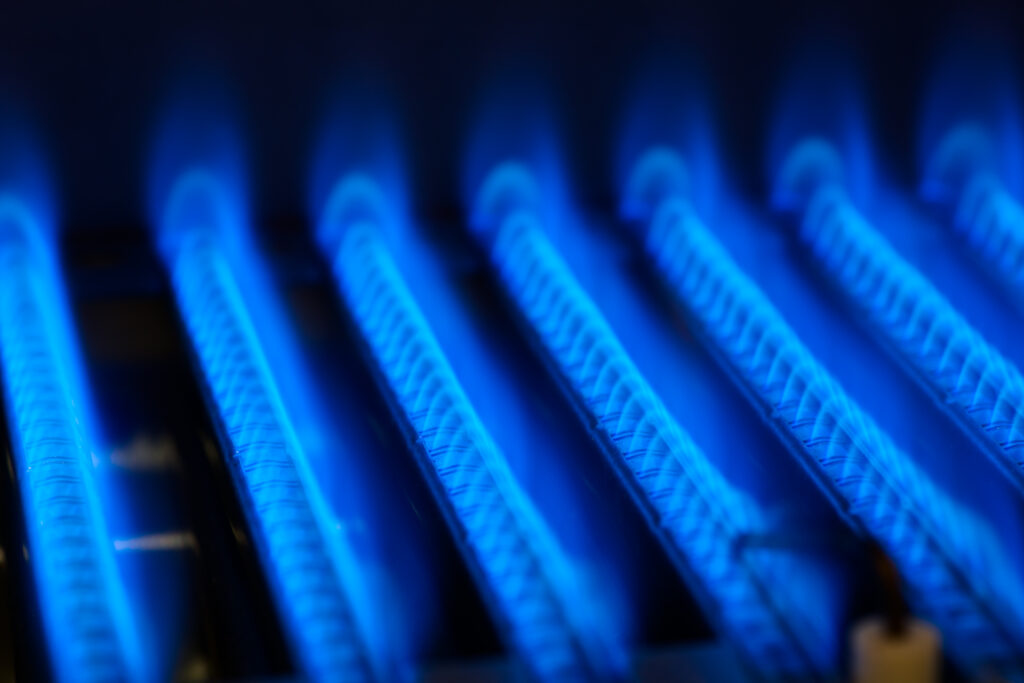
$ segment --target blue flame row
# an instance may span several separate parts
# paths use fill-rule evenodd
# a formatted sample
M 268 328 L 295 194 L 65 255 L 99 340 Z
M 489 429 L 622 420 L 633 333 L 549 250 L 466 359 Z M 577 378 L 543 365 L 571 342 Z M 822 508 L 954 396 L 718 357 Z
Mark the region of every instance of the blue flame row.
M 350 596 L 346 593 L 336 536 L 329 530 L 330 518 L 290 422 L 223 245 L 225 226 L 217 224 L 218 186 L 214 178 L 198 170 L 181 176 L 167 205 L 168 223 L 162 228 L 175 234 L 162 236 L 164 258 L 170 272 L 177 303 L 231 451 L 230 468 L 239 487 L 285 630 L 302 673 L 317 680 L 360 680 L 373 678 L 372 665 L 354 618 Z
M 964 428 L 1014 484 L 1024 492 L 1024 380 L 1017 368 L 990 345 L 956 310 L 926 278 L 896 252 L 854 207 L 837 174 L 840 167 L 837 153 L 821 140 L 810 140 L 795 148 L 784 173 L 803 187 L 801 237 L 844 295 L 860 310 L 881 342 L 951 416 Z
M 0 194 L 0 350 L 5 401 L 29 538 L 29 550 L 55 677 L 67 681 L 91 681 L 123 679 L 140 675 L 133 631 L 102 514 L 92 470 L 95 457 L 83 417 L 88 418 L 71 377 L 73 357 L 66 307 L 59 293 L 55 258 L 31 209 L 15 196 Z
M 949 645 L 971 672 L 994 664 L 1006 670 L 1020 670 L 1019 652 L 1024 644 L 1017 619 L 980 587 L 994 573 L 984 568 L 986 528 L 975 522 L 974 516 L 946 497 L 846 394 L 806 348 L 759 288 L 745 275 L 701 221 L 685 197 L 683 161 L 666 149 L 653 149 L 637 162 L 625 206 L 631 218 L 638 219 L 644 248 L 666 284 L 725 370 L 732 376 L 823 487 L 849 521 L 878 540 L 900 567 L 916 606 L 944 629 Z
M 823 661 L 817 639 L 824 636 L 804 626 L 799 606 L 776 604 L 781 597 L 771 592 L 764 578 L 769 572 L 755 555 L 742 553 L 743 539 L 759 530 L 758 511 L 751 501 L 731 487 L 676 422 L 636 368 L 603 317 L 546 236 L 530 196 L 536 190 L 527 169 L 508 162 L 494 169 L 480 192 L 474 223 L 506 292 L 530 330 L 530 335 L 586 422 L 590 424 L 682 574 L 689 580 L 711 619 L 757 671 L 769 676 L 812 676 L 828 672 L 835 662 Z
M 952 224 L 987 265 L 991 266 L 1011 295 L 1019 298 L 1024 290 L 1024 209 L 1008 189 L 998 174 L 993 143 L 985 129 L 976 124 L 961 124 L 950 131 L 939 145 L 923 183 L 923 192 L 927 198 L 944 203 L 952 209 Z
M 381 238 L 381 224 L 351 205 L 361 204 L 378 191 L 370 179 L 354 174 L 340 181 L 326 209 L 322 233 L 342 236 L 335 240 L 325 240 L 324 253 L 332 262 L 338 288 L 400 413 L 415 435 L 414 449 L 439 498 L 499 621 L 505 625 L 509 640 L 533 673 L 541 680 L 584 680 L 611 675 L 601 645 L 573 609 L 581 596 L 573 596 L 567 561 L 541 518 L 514 479 L 502 454 L 477 416 Z
M 1024 207 L 993 177 L 983 175 L 975 178 L 966 189 L 957 207 L 953 223 L 956 229 L 966 237 L 968 242 L 986 262 L 993 266 L 1013 293 L 1019 295 L 1024 283 Z

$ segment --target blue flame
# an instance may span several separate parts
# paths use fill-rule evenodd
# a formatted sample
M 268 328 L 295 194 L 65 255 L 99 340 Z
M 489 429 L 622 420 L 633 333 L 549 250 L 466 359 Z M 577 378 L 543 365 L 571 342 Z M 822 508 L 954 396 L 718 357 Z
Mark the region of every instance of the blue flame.
M 773 675 L 798 675 L 829 670 L 835 650 L 824 642 L 810 643 L 824 637 L 802 622 L 807 617 L 791 606 L 776 603 L 780 595 L 766 591 L 774 560 L 756 553 L 737 555 L 743 537 L 763 531 L 765 522 L 757 505 L 727 482 L 699 448 L 685 434 L 634 365 L 592 300 L 588 297 L 543 231 L 545 226 L 532 202 L 539 197 L 538 185 L 524 165 L 508 161 L 495 167 L 481 188 L 472 213 L 475 229 L 510 299 L 532 333 L 532 337 L 593 427 L 595 436 L 606 446 L 609 455 L 680 569 L 704 601 L 708 614 L 757 670 Z
M 1009 296 L 1019 302 L 1024 300 L 1024 208 L 1008 188 L 1008 184 L 998 170 L 995 141 L 981 125 L 963 124 L 952 129 L 938 146 L 924 180 L 922 191 L 927 198 L 941 202 L 950 209 L 950 219 L 953 227 L 966 241 L 990 274 L 1000 281 Z
M 237 465 L 231 469 L 239 483 L 286 631 L 303 672 L 318 679 L 343 673 L 359 678 L 369 675 L 367 655 L 355 624 L 350 596 L 345 591 L 343 577 L 349 572 L 340 541 L 332 531 L 330 515 L 312 474 L 304 451 L 293 429 L 231 262 L 212 225 L 203 223 L 174 224 L 177 250 L 166 258 L 177 301 Z M 194 174 L 183 175 L 183 182 L 195 192 L 206 192 L 218 186 L 209 183 L 193 184 Z M 204 201 L 200 196 L 188 201 Z
M 571 190 L 566 184 L 559 141 L 565 138 L 548 103 L 551 99 L 546 82 L 535 74 L 515 73 L 496 76 L 489 83 L 487 91 L 479 98 L 481 106 L 475 114 L 463 158 L 461 192 L 464 206 L 475 206 L 477 191 L 494 166 L 510 156 L 521 159 L 528 164 L 538 187 L 544 187 L 544 201 L 536 203 L 536 209 L 558 230 L 560 225 L 574 218 L 569 206 Z
M 1024 301 L 1024 212 L 1016 195 L 1024 179 L 1020 153 L 1023 147 L 1019 93 L 1012 85 L 1017 81 L 1007 59 L 1005 42 L 988 40 L 981 49 L 972 43 L 971 50 L 953 50 L 936 73 L 924 117 L 921 155 L 926 161 L 922 170 L 921 195 L 941 206 L 959 237 L 966 241 L 988 276 L 992 276 L 1019 307 Z
M 645 157 L 646 150 L 658 148 L 683 150 L 699 173 L 676 175 L 658 174 L 659 178 L 681 191 L 685 186 L 687 194 L 703 212 L 714 212 L 722 183 L 722 173 L 714 145 L 715 135 L 712 113 L 705 97 L 699 95 L 708 89 L 694 66 L 660 55 L 641 71 L 627 99 L 629 104 L 621 126 L 616 164 L 616 187 L 622 187 L 631 182 L 634 162 L 643 155 L 653 167 L 662 164 L 656 156 Z M 620 207 L 623 215 L 634 215 L 643 210 L 649 199 L 634 193 L 626 193 L 621 200 L 640 204 Z M 653 188 L 659 193 L 665 188 Z
M 611 505 L 595 514 L 583 514 L 589 508 L 581 499 L 592 494 L 592 487 L 563 462 L 565 450 L 573 447 L 571 435 L 546 423 L 548 397 L 540 397 L 486 336 L 490 331 L 466 305 L 465 290 L 457 279 L 465 276 L 466 255 L 447 253 L 448 245 L 436 243 L 411 220 L 392 118 L 370 89 L 356 88 L 336 102 L 355 103 L 354 112 L 374 112 L 369 122 L 342 108 L 329 110 L 314 153 L 310 195 L 314 208 L 310 214 L 333 219 L 318 222 L 317 240 L 326 255 L 336 254 L 346 224 L 366 220 L 374 223 L 379 237 L 408 286 L 468 398 L 509 463 L 513 476 L 547 523 L 564 552 L 571 583 L 599 598 L 586 601 L 587 633 L 600 635 L 607 648 L 603 666 L 618 666 L 634 622 L 629 610 L 636 609 L 630 582 L 622 577 L 627 562 L 606 563 L 605 557 L 627 540 L 624 533 L 608 533 L 618 509 Z M 441 635 L 421 609 L 417 615 L 425 645 Z M 497 609 L 498 622 L 507 622 Z M 400 423 L 407 423 L 398 409 Z
M 1015 86 L 1019 76 L 1013 68 L 1015 60 L 1010 49 L 1011 41 L 997 29 L 987 27 L 979 33 L 975 26 L 950 39 L 934 68 L 927 90 L 919 127 L 918 151 L 921 168 L 921 193 L 931 201 L 956 202 L 967 183 L 979 172 L 988 172 L 1000 176 L 1012 191 L 1020 191 L 1024 182 L 1024 164 L 1018 151 L 1024 148 L 1021 124 L 1020 94 Z
M 53 179 L 44 162 L 45 152 L 36 130 L 29 122 L 31 118 L 30 113 L 17 105 L 10 94 L 0 92 L 0 185 L 6 194 L 20 202 L 30 214 L 32 240 L 39 240 L 44 244 L 52 244 L 57 237 L 58 219 L 56 212 L 57 203 L 53 191 Z
M 775 119 L 772 124 L 767 159 L 768 177 L 776 181 L 783 166 L 791 156 L 790 151 L 803 140 L 818 138 L 828 140 L 842 154 L 844 181 L 852 195 L 864 201 L 874 191 L 872 148 L 869 144 L 864 102 L 858 69 L 843 40 L 832 44 L 814 43 L 805 46 L 794 55 L 792 66 L 778 99 Z M 792 203 L 800 198 L 792 193 L 799 191 L 800 185 L 774 182 L 772 188 L 772 203 L 776 208 L 792 209 Z M 805 148 L 805 154 L 819 154 L 821 149 Z
M 308 185 L 310 189 L 307 204 L 308 215 L 318 216 L 328 202 L 338 202 L 336 189 L 338 178 L 354 173 L 368 173 L 376 180 L 365 183 L 349 183 L 346 191 L 367 196 L 361 201 L 344 201 L 345 205 L 352 207 L 372 207 L 374 219 L 390 238 L 399 238 L 409 223 L 407 212 L 409 204 L 400 152 L 400 130 L 391 98 L 382 93 L 379 78 L 371 80 L 349 79 L 325 106 L 323 120 L 312 141 L 311 170 Z M 388 201 L 381 196 L 377 181 L 388 188 Z M 333 240 L 332 236 L 320 234 L 318 238 Z
M 16 153 L 0 162 L 0 258 L 4 273 L 0 287 L 0 356 L 7 413 L 29 539 L 29 551 L 54 673 L 60 680 L 90 680 L 143 677 L 147 671 L 107 530 L 97 471 L 99 424 L 92 409 L 60 279 L 50 204 L 42 204 L 49 196 L 41 164 L 33 155 L 23 127 L 19 142 L 3 149 Z
M 954 308 L 928 280 L 890 246 L 854 208 L 840 183 L 825 182 L 810 198 L 803 217 L 801 235 L 823 267 L 870 321 L 872 327 L 907 367 L 974 437 L 996 464 L 1024 491 L 1024 458 L 1019 457 L 1024 445 L 1024 378 L 1013 364 L 1004 359 Z
M 534 673 L 544 680 L 559 680 L 590 675 L 607 676 L 623 664 L 609 659 L 609 644 L 603 644 L 566 558 L 527 496 L 521 490 L 502 455 L 474 411 L 382 240 L 378 237 L 381 192 L 368 177 L 357 174 L 341 179 L 320 221 L 324 252 L 333 261 L 338 287 L 402 413 L 416 434 L 416 451 L 444 506 L 449 509 L 456 536 L 462 540 L 471 563 L 477 570 L 512 643 Z
M 808 578 L 801 582 L 820 581 L 819 605 L 815 615 L 821 622 L 818 631 L 838 637 L 835 624 L 841 622 L 845 599 L 842 586 L 850 578 L 837 571 L 836 547 L 847 532 L 782 443 L 776 439 L 741 392 L 723 379 L 706 352 L 680 320 L 642 254 L 615 224 L 606 230 L 577 235 L 575 241 L 605 242 L 606 248 L 590 250 L 591 262 L 575 258 L 576 244 L 567 240 L 560 252 L 612 324 L 625 347 L 671 412 L 682 417 L 683 425 L 730 482 L 756 499 L 770 525 L 768 534 L 779 538 L 802 538 L 801 545 L 816 545 L 819 555 L 800 548 L 793 570 Z M 733 237 L 728 248 L 752 258 L 774 277 L 780 263 L 779 234 L 751 224 L 750 218 L 735 210 L 739 203 L 718 160 L 717 140 L 700 90 L 675 92 L 686 79 L 659 79 L 646 88 L 647 95 L 631 109 L 622 145 L 620 183 L 628 189 L 619 196 L 621 214 L 641 225 L 665 197 L 683 192 L 697 211 L 720 217 L 719 235 Z M 670 111 L 692 112 L 676 120 L 660 110 L 679 96 L 688 104 L 668 107 Z M 681 165 L 676 148 L 695 152 Z M 795 551 L 784 543 L 775 551 L 780 557 Z
M 788 210 L 803 211 L 823 188 L 845 185 L 845 176 L 841 160 L 837 151 L 826 139 L 818 137 L 808 137 L 795 146 L 790 155 L 781 166 L 778 172 L 774 197 L 776 207 Z
M 382 520 L 365 488 L 368 468 L 358 462 L 366 444 L 346 439 L 351 423 L 328 414 L 323 387 L 315 379 L 261 254 L 254 243 L 246 206 L 239 139 L 225 112 L 194 106 L 170 109 L 166 122 L 159 128 L 150 187 L 157 244 L 171 277 L 177 301 L 214 406 L 235 456 L 235 475 L 295 658 L 304 673 L 320 678 L 346 673 L 357 677 L 404 676 L 409 644 L 408 610 L 420 604 L 403 586 L 409 604 L 397 609 L 394 594 L 398 581 L 383 565 L 382 551 L 374 537 Z
M 998 164 L 995 143 L 986 127 L 976 122 L 964 122 L 951 128 L 940 140 L 922 177 L 922 195 L 931 200 L 955 205 L 959 199 L 968 193 L 981 193 L 985 188 L 979 187 L 975 189 L 971 187 L 996 180 Z
M 375 160 L 387 155 L 365 153 L 366 164 L 355 164 L 340 150 L 336 165 L 347 179 L 337 185 L 317 216 L 338 216 L 336 221 L 320 221 L 319 242 L 329 256 L 336 253 L 343 235 L 342 226 L 367 220 L 375 225 L 375 233 L 408 288 L 468 400 L 505 460 L 526 502 L 537 511 L 563 558 L 558 576 L 588 598 L 570 610 L 586 643 L 601 642 L 606 651 L 587 665 L 605 671 L 622 671 L 633 643 L 642 637 L 648 611 L 663 610 L 666 588 L 679 596 L 658 549 L 644 533 L 635 509 L 602 463 L 591 460 L 598 453 L 592 444 L 580 445 L 585 433 L 572 419 L 571 409 L 550 392 L 550 379 L 537 371 L 516 340 L 505 332 L 510 322 L 493 304 L 491 288 L 480 284 L 486 265 L 462 234 L 429 230 L 435 226 L 409 221 L 401 186 L 393 193 L 388 172 L 379 175 Z M 400 423 L 408 427 L 402 408 L 392 404 Z M 505 132 L 495 128 L 488 131 L 499 134 L 495 145 L 503 145 Z M 485 139 L 477 150 L 486 153 L 491 145 Z M 352 134 L 341 130 L 334 139 L 346 139 Z M 539 158 L 548 158 L 544 150 L 537 147 Z
M 655 149 L 639 161 L 627 191 L 650 200 L 652 194 L 658 197 L 638 219 L 646 252 L 721 362 L 771 420 L 852 523 L 877 538 L 899 565 L 918 607 L 945 630 L 953 649 L 974 671 L 982 664 L 1020 665 L 1012 663 L 1021 642 L 1013 614 L 987 598 L 984 583 L 974 578 L 983 566 L 993 583 L 1018 591 L 1004 574 L 1009 565 L 989 527 L 971 511 L 949 498 L 860 410 L 805 347 L 757 286 L 745 275 L 699 219 L 683 193 L 663 189 L 674 185 L 656 174 L 667 174 L 670 180 L 681 175 L 682 160 L 666 149 Z M 799 146 L 793 157 L 826 171 L 825 179 L 835 177 L 837 159 L 824 143 L 815 141 Z M 806 190 L 816 184 L 790 162 L 791 185 Z
M 464 233 L 450 244 L 431 245 L 424 249 L 393 245 L 403 272 L 473 404 L 504 453 L 518 482 L 542 515 L 570 559 L 574 580 L 591 596 L 592 628 L 601 630 L 607 643 L 615 643 L 615 657 L 645 643 L 648 615 L 664 610 L 665 591 L 679 591 L 671 570 L 653 539 L 643 532 L 643 519 L 606 464 L 593 459 L 599 452 L 558 392 L 552 393 L 552 377 L 537 372 L 535 359 L 524 353 L 524 340 L 514 335 L 514 320 L 508 317 L 487 274 L 487 262 Z M 562 172 L 552 112 L 546 107 L 543 88 L 528 78 L 513 83 L 497 77 L 484 95 L 467 144 L 462 188 L 467 206 L 489 167 L 512 149 L 530 159 L 535 176 L 541 179 L 545 194 L 537 209 L 556 226 L 554 238 L 579 224 L 568 202 L 569 189 Z M 581 241 L 574 254 L 583 260 L 590 254 L 590 244 Z
M 172 89 L 153 130 L 146 186 L 147 211 L 150 225 L 156 232 L 156 243 L 165 256 L 176 251 L 182 231 L 194 220 L 206 222 L 212 230 L 223 231 L 222 239 L 231 240 L 244 233 L 249 225 L 246 163 L 241 136 L 226 87 L 219 83 L 188 79 Z M 198 185 L 212 185 L 207 191 L 198 190 Z

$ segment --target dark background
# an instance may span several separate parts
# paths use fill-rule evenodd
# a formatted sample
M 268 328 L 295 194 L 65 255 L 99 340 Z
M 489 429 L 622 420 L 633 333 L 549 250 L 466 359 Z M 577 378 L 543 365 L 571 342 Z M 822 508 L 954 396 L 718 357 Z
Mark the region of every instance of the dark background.
M 794 47 L 815 36 L 847 45 L 861 62 L 875 131 L 897 168 L 909 159 L 921 84 L 948 30 L 974 24 L 1011 36 L 1024 34 L 1024 11 L 1009 3 L 971 3 L 969 10 L 950 3 L 763 3 L 751 2 L 691 3 L 649 0 L 561 4 L 534 0 L 499 3 L 460 1 L 441 3 L 395 1 L 361 3 L 236 1 L 211 3 L 188 0 L 172 2 L 8 2 L 0 12 L 0 95 L 28 112 L 47 148 L 65 226 L 141 226 L 144 214 L 144 178 L 151 131 L 172 78 L 183 69 L 208 70 L 231 89 L 249 158 L 255 212 L 264 220 L 293 218 L 304 213 L 310 151 L 318 122 L 337 84 L 353 77 L 390 92 L 400 113 L 413 187 L 423 208 L 456 201 L 463 134 L 483 84 L 508 64 L 537 69 L 557 96 L 573 170 L 584 194 L 605 195 L 610 177 L 609 160 L 625 94 L 642 60 L 662 49 L 684 53 L 706 76 L 729 163 L 752 193 L 760 191 L 766 122 L 780 78 L 788 67 Z

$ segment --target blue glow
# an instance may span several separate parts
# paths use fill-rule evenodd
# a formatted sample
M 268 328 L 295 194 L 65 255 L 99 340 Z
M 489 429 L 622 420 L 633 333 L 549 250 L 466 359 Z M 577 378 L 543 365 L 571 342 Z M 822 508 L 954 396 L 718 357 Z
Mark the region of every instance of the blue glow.
M 543 201 L 534 201 L 534 208 L 549 225 L 554 234 L 560 232 L 564 223 L 573 219 L 570 208 L 571 188 L 567 186 L 560 143 L 566 136 L 551 108 L 551 85 L 543 76 L 543 70 L 535 68 L 515 70 L 489 75 L 485 91 L 479 98 L 479 108 L 472 116 L 462 167 L 461 197 L 465 206 L 477 205 L 477 193 L 498 161 L 514 157 L 529 165 L 531 180 L 521 189 L 532 192 L 527 186 L 535 184 L 543 189 Z
M 997 167 L 997 155 L 991 138 L 983 125 L 973 122 L 954 126 L 938 144 L 924 174 L 922 182 L 922 194 L 931 200 L 954 204 L 957 200 L 984 176 L 995 175 Z
M 95 478 L 94 424 L 77 361 L 66 304 L 61 293 L 51 231 L 44 227 L 40 216 L 16 194 L 1 193 L 0 198 L 0 261 L 5 276 L 0 279 L 0 349 L 6 405 L 29 537 L 29 548 L 55 677 L 61 680 L 103 680 L 141 677 L 143 670 L 135 633 L 107 533 Z
M 776 185 L 775 204 L 778 208 L 790 210 L 801 210 L 813 197 L 822 185 L 842 184 L 844 180 L 842 162 L 835 148 L 824 140 L 819 138 L 810 138 L 801 143 L 786 160 L 779 170 L 779 179 Z
M 396 120 L 400 107 L 394 105 L 392 97 L 381 91 L 381 83 L 387 79 L 383 74 L 364 74 L 357 76 L 350 74 L 324 104 L 322 122 L 311 142 L 311 170 L 309 176 L 308 214 L 315 217 L 334 196 L 338 179 L 358 169 L 370 170 L 375 180 L 388 189 L 388 201 L 384 201 L 377 183 L 353 184 L 347 191 L 358 193 L 373 193 L 376 197 L 345 203 L 352 208 L 372 207 L 374 219 L 389 236 L 398 233 L 409 223 L 406 209 L 409 205 L 401 153 L 402 129 Z
M 267 359 L 285 351 L 285 340 L 279 337 L 268 353 L 261 333 L 267 320 L 276 320 L 270 298 L 260 326 L 247 304 L 260 278 L 251 271 L 247 279 L 236 266 L 238 253 L 248 255 L 242 234 L 230 232 L 238 226 L 239 201 L 211 170 L 197 169 L 184 171 L 171 187 L 159 225 L 163 257 L 170 273 L 177 303 L 233 454 L 231 470 L 235 476 L 292 651 L 303 673 L 317 679 L 370 678 L 375 664 L 367 649 L 352 594 L 356 578 L 347 546 L 333 528 L 331 515 L 313 476 L 307 454 L 281 398 L 283 393 Z
M 1020 297 L 1024 283 L 1024 209 L 998 175 L 993 142 L 980 126 L 967 124 L 953 129 L 938 149 L 926 182 L 925 193 L 935 199 L 945 200 L 953 209 L 952 224 L 987 265 L 991 266 L 1011 294 Z
M 757 286 L 742 271 L 697 216 L 683 193 L 659 190 L 667 185 L 657 174 L 683 175 L 683 161 L 662 147 L 641 158 L 627 191 L 646 199 L 647 211 L 629 217 L 637 220 L 646 252 L 721 364 L 740 383 L 851 522 L 877 539 L 900 567 L 917 608 L 942 627 L 949 644 L 971 672 L 992 664 L 1016 670 L 1021 643 L 1018 612 L 990 599 L 983 575 L 997 586 L 1019 590 L 1019 585 L 1001 574 L 1012 564 L 1003 558 L 991 531 L 970 511 L 946 496 L 853 402 L 811 354 Z M 835 159 L 820 142 L 802 148 L 802 156 L 835 171 Z M 811 185 L 801 169 L 790 167 L 781 172 L 801 196 Z
M 1012 296 L 1020 300 L 1024 284 L 1024 208 L 1009 189 L 1000 172 L 999 156 L 993 138 L 981 124 L 964 123 L 951 129 L 938 146 L 926 171 L 921 190 L 925 196 L 950 208 L 952 225 Z
M 344 171 L 335 177 L 349 179 L 336 187 L 330 201 L 344 208 L 334 225 L 321 225 L 319 239 L 326 254 L 336 254 L 344 226 L 363 219 L 372 222 L 416 303 L 473 409 L 495 443 L 522 493 L 542 519 L 566 563 L 558 577 L 587 599 L 573 602 L 573 623 L 585 623 L 583 642 L 601 641 L 604 652 L 590 664 L 593 670 L 618 670 L 646 635 L 648 615 L 662 614 L 667 601 L 684 602 L 686 598 L 661 550 L 644 528 L 645 522 L 613 474 L 600 462 L 598 451 L 559 394 L 551 392 L 551 378 L 536 371 L 534 363 L 495 300 L 498 295 L 486 282 L 486 264 L 466 236 L 409 219 L 403 186 L 391 187 L 401 161 L 371 149 L 357 153 L 339 148 L 333 167 Z M 409 427 L 400 406 L 391 406 L 400 424 Z M 347 140 L 357 133 L 342 129 L 332 139 Z M 506 130 L 499 130 L 498 144 L 505 141 Z M 503 625 L 507 620 L 498 613 L 496 621 Z M 315 215 L 324 216 L 322 203 Z
M 261 247 L 259 229 L 249 221 L 241 130 L 234 122 L 230 107 L 219 98 L 186 90 L 186 102 L 172 102 L 157 133 L 150 185 L 155 240 L 168 263 L 174 260 L 180 243 L 193 229 L 208 228 L 231 272 L 291 429 L 301 450 L 307 494 L 316 502 L 318 520 L 326 525 L 327 541 L 335 560 L 365 652 L 377 677 L 389 680 L 411 677 L 419 660 L 450 637 L 443 630 L 456 611 L 444 603 L 442 587 L 448 579 L 449 549 L 437 551 L 436 534 L 447 533 L 434 511 L 422 512 L 429 494 L 418 486 L 419 473 L 411 469 L 394 469 L 395 461 L 405 461 L 404 445 L 378 424 L 387 417 L 386 406 L 364 400 L 368 378 L 362 365 L 349 363 L 334 345 L 352 343 L 331 310 L 329 288 L 320 286 L 317 267 L 282 273 Z M 317 174 L 347 160 L 364 157 L 354 139 L 330 129 L 318 148 Z M 372 126 L 364 126 L 358 132 L 370 136 Z M 380 114 L 371 119 L 378 125 L 387 118 Z M 351 122 L 344 115 L 336 121 Z
M 875 167 L 864 114 L 863 84 L 847 39 L 827 32 L 818 32 L 811 41 L 799 47 L 791 57 L 792 63 L 778 98 L 766 162 L 769 177 L 773 177 L 786 162 L 793 147 L 810 135 L 826 138 L 834 142 L 842 154 L 844 181 L 851 195 L 860 199 L 869 197 L 874 187 L 871 171 Z M 799 189 L 793 185 L 774 183 L 772 204 L 785 208 Z
M 855 209 L 841 185 L 822 178 L 821 186 L 809 194 L 802 221 L 801 236 L 825 270 L 864 315 L 874 331 L 902 363 L 949 413 L 968 431 L 987 454 L 1019 488 L 1024 489 L 1024 380 L 1019 371 L 981 336 L 922 274 L 906 261 Z M 805 174 L 815 174 L 814 159 L 805 156 L 806 144 L 794 150 L 791 164 L 806 160 Z
M 720 166 L 720 157 L 714 148 L 715 116 L 711 106 L 701 94 L 709 90 L 699 66 L 701 60 L 659 51 L 648 59 L 636 76 L 633 87 L 626 98 L 629 104 L 622 122 L 616 158 L 616 187 L 622 187 L 631 181 L 633 161 L 649 148 L 667 146 L 684 151 L 698 173 L 687 173 L 682 177 L 660 174 L 661 181 L 671 183 L 681 191 L 685 187 L 686 194 L 704 212 L 715 212 L 718 207 L 724 173 Z M 637 212 L 639 207 L 622 207 L 627 215 Z M 625 198 L 634 201 L 642 198 L 634 194 L 627 194 Z M 649 162 L 657 166 L 659 161 L 653 158 Z
M 971 27 L 957 28 L 946 40 L 934 64 L 926 89 L 918 130 L 918 153 L 922 174 L 922 193 L 930 200 L 955 201 L 962 187 L 951 187 L 949 181 L 957 184 L 968 179 L 964 174 L 979 170 L 978 163 L 996 174 L 1014 191 L 1020 190 L 1024 177 L 1024 162 L 1017 152 L 1024 143 L 1018 87 L 1020 75 L 1015 67 L 1017 61 L 1014 51 L 1015 35 L 1001 26 Z M 961 165 L 959 169 L 949 166 L 950 159 L 939 158 L 951 153 Z M 999 143 L 998 149 L 991 145 L 996 139 Z
M 779 604 L 780 594 L 768 590 L 767 576 L 777 569 L 764 555 L 736 553 L 742 539 L 763 529 L 758 507 L 730 485 L 678 425 L 634 365 L 592 300 L 587 296 L 545 234 L 535 206 L 530 203 L 539 195 L 528 168 L 508 162 L 492 169 L 478 196 L 471 219 L 508 295 L 532 332 L 531 336 L 586 417 L 670 555 L 705 605 L 705 612 L 755 669 L 769 675 L 808 675 L 827 672 L 835 665 L 833 649 L 819 641 L 828 637 L 805 625 L 806 615 L 797 604 Z
M 338 287 L 402 413 L 416 434 L 416 452 L 452 523 L 501 623 L 505 625 L 510 641 L 531 670 L 544 681 L 622 673 L 623 662 L 608 661 L 610 652 L 586 618 L 585 598 L 576 589 L 568 562 L 539 514 L 517 484 L 505 460 L 474 411 L 378 233 L 376 214 L 380 192 L 367 176 L 351 175 L 340 181 L 320 221 L 325 254 L 333 261 Z
M 168 93 L 153 131 L 146 186 L 146 207 L 150 227 L 156 230 L 156 244 L 165 253 L 175 252 L 183 227 L 193 220 L 209 222 L 211 228 L 221 232 L 224 239 L 234 239 L 244 234 L 249 223 L 246 166 L 240 130 L 230 102 L 229 87 L 209 74 L 205 64 L 201 76 L 191 73 L 181 76 Z M 218 187 L 209 192 L 191 191 L 186 185 L 212 183 Z M 181 177 L 191 170 L 191 178 L 186 182 Z
M 858 546 L 852 530 L 846 525 L 758 411 L 738 384 L 726 381 L 705 347 L 682 319 L 635 240 L 629 239 L 614 219 L 603 229 L 590 229 L 556 245 L 582 285 L 599 306 L 629 354 L 664 403 L 727 481 L 757 502 L 766 527 L 761 533 L 773 538 L 772 560 L 782 568 L 774 590 L 784 594 L 781 600 L 811 605 L 804 613 L 820 636 L 821 652 L 839 652 L 852 596 L 852 566 L 842 558 L 841 548 Z M 654 71 L 631 108 L 619 148 L 618 186 L 629 188 L 619 196 L 621 215 L 642 219 L 650 215 L 664 196 L 684 193 L 697 213 L 743 235 L 730 244 L 762 266 L 774 282 L 784 282 L 785 270 L 774 232 L 759 226 L 737 209 L 744 204 L 730 190 L 731 184 L 716 149 L 715 119 L 703 103 L 703 90 L 677 69 L 670 73 Z M 581 259 L 576 256 L 578 241 L 604 244 Z M 688 165 L 679 164 L 677 150 L 685 150 Z M 807 316 L 820 323 L 820 315 L 806 311 Z M 791 295 L 807 291 L 799 287 Z

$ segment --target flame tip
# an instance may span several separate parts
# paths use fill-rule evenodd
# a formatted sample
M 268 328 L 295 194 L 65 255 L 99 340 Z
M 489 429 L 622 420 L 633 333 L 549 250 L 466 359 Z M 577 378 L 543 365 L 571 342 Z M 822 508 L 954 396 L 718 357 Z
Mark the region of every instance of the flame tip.
M 494 166 L 485 177 L 478 191 L 470 222 L 473 229 L 481 234 L 488 234 L 497 230 L 506 216 L 515 209 L 537 206 L 539 190 L 533 172 L 527 165 L 517 160 L 512 159 L 504 161 Z
M 185 236 L 198 232 L 219 234 L 231 227 L 237 227 L 238 219 L 236 210 L 240 202 L 234 195 L 228 179 L 205 164 L 199 163 L 186 166 L 175 176 L 160 204 L 162 208 L 158 225 L 158 241 L 162 249 L 170 253 L 176 252 Z
M 842 187 L 845 183 L 845 174 L 843 161 L 836 146 L 826 138 L 817 136 L 810 136 L 804 138 L 792 147 L 782 162 L 774 188 L 772 202 L 778 209 L 797 211 L 803 210 L 818 190 L 825 186 L 835 186 Z
M 975 121 L 964 121 L 952 127 L 943 135 L 926 165 L 922 180 L 921 192 L 925 197 L 934 201 L 945 202 L 954 200 L 969 182 L 980 173 L 994 170 L 997 164 L 996 152 L 990 132 L 985 126 Z
M 37 218 L 25 200 L 15 193 L 5 190 L 0 192 L 0 240 L 14 239 L 24 242 L 30 241 L 39 236 L 40 228 Z
M 673 197 L 685 198 L 690 194 L 690 179 L 687 165 L 681 154 L 673 147 L 665 145 L 653 145 L 640 154 L 629 173 L 621 208 L 622 215 L 629 220 L 641 220 L 649 218 L 663 200 Z
M 387 201 L 381 185 L 373 175 L 360 170 L 346 172 L 333 184 L 324 207 L 317 233 L 318 241 L 325 252 L 330 253 L 336 250 L 348 228 L 358 222 L 367 221 L 379 224 L 388 224 Z

